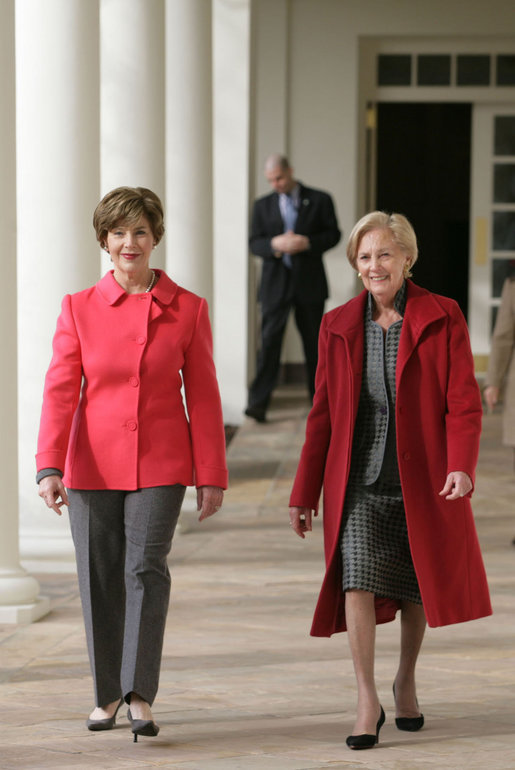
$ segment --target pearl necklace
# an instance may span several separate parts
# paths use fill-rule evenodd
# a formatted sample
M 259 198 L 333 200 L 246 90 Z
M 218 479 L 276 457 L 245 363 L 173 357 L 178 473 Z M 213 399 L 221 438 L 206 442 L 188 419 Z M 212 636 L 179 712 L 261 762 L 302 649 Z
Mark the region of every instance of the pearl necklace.
M 156 276 L 155 272 L 151 268 L 151 273 L 152 273 L 150 281 L 148 286 L 145 291 L 145 293 L 146 293 L 150 292 L 154 284 Z

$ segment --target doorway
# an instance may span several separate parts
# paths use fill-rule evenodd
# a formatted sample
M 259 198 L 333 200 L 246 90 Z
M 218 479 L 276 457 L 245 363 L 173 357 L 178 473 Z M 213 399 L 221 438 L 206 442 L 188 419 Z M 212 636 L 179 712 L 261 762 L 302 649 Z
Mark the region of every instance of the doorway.
M 377 104 L 376 205 L 378 209 L 403 213 L 408 217 L 416 232 L 419 250 L 419 259 L 413 270 L 415 282 L 430 291 L 450 297 L 457 301 L 466 317 L 468 312 L 471 139 L 471 123 L 472 105 L 467 103 L 394 103 Z

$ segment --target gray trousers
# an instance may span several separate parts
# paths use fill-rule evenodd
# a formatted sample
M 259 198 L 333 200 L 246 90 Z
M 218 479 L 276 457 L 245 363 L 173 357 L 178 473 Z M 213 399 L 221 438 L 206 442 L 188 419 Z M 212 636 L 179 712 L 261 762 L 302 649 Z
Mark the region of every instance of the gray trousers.
M 90 662 L 94 684 L 96 706 L 103 706 L 122 697 L 128 702 L 132 691 L 152 705 L 158 686 L 165 624 L 169 603 L 171 581 L 167 561 L 185 492 L 184 485 L 145 488 L 134 491 L 69 489 L 69 511 L 72 535 L 75 547 L 79 584 Z

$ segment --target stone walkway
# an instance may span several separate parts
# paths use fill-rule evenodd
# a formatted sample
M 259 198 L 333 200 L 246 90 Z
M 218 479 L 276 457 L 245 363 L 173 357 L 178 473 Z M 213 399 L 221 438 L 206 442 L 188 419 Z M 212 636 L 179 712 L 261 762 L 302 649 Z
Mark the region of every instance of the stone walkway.
M 288 525 L 287 501 L 302 441 L 307 407 L 301 391 L 294 389 L 280 390 L 266 426 L 246 421 L 230 445 L 231 488 L 221 513 L 199 526 L 192 511 L 183 513 L 181 531 L 175 539 L 172 555 L 173 593 L 164 651 L 161 687 L 153 712 L 162 729 L 158 737 L 133 742 L 124 712 L 115 730 L 107 733 L 88 733 L 83 722 L 92 705 L 91 685 L 75 576 L 56 564 L 51 573 L 37 574 L 43 593 L 51 597 L 52 613 L 31 626 L 0 626 L 0 766 L 1 770 L 173 768 L 180 770 L 363 770 L 406 770 L 454 768 L 477 770 L 515 769 L 515 549 L 510 542 L 515 533 L 515 484 L 511 451 L 499 445 L 499 415 L 486 417 L 474 506 L 493 598 L 494 617 L 470 623 L 428 631 L 419 665 L 418 690 L 427 725 L 419 734 L 400 733 L 395 727 L 391 681 L 396 668 L 398 621 L 377 628 L 377 680 L 387 717 L 378 748 L 352 753 L 344 743 L 353 723 L 355 702 L 354 678 L 345 634 L 322 640 L 309 637 L 309 626 L 323 571 L 321 521 L 306 542 L 293 536 Z

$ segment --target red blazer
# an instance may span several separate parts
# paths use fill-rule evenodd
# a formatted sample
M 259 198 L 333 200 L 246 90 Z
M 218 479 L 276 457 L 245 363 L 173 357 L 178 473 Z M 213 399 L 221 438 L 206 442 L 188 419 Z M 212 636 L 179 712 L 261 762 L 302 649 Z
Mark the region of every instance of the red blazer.
M 150 293 L 128 295 L 109 272 L 93 287 L 64 298 L 53 342 L 53 356 L 46 376 L 37 455 L 37 470 L 50 467 L 64 471 L 64 484 L 71 488 L 132 490 L 144 487 L 174 484 L 227 487 L 224 428 L 221 405 L 212 353 L 212 339 L 206 301 L 178 286 L 162 271 L 157 271 L 159 279 Z M 180 393 L 183 383 L 187 412 Z
M 406 309 L 400 338 L 396 374 L 397 393 L 396 408 L 397 451 L 411 553 L 429 626 L 437 626 L 460 622 L 491 614 L 488 586 L 475 528 L 469 497 L 450 502 L 438 496 L 450 471 L 466 471 L 474 482 L 481 426 L 482 409 L 465 320 L 454 300 L 432 294 L 408 281 Z M 324 534 L 326 573 L 315 613 L 311 634 L 325 637 L 346 629 L 339 539 L 361 383 L 364 337 L 364 310 L 367 292 L 363 291 L 358 297 L 325 315 L 321 326 L 315 399 L 307 422 L 306 437 L 290 501 L 290 505 L 317 508 L 322 487 L 324 491 Z M 376 618 L 378 623 L 392 620 L 399 606 L 394 600 L 376 599 Z

